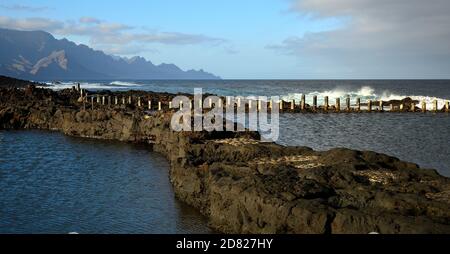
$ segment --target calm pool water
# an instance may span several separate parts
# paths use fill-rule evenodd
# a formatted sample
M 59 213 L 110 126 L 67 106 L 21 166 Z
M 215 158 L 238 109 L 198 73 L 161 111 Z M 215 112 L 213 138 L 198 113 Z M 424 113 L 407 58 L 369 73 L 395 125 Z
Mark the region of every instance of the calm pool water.
M 168 163 L 162 156 L 151 151 L 146 147 L 123 143 L 68 137 L 57 132 L 37 131 L 0 131 L 0 233 L 66 233 L 70 232 L 87 233 L 207 233 L 211 232 L 204 217 L 192 208 L 176 200 L 168 178 Z

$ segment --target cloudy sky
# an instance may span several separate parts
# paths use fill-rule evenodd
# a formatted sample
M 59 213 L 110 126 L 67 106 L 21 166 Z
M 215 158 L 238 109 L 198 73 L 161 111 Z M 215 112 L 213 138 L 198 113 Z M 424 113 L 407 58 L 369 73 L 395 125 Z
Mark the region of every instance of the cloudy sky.
M 226 78 L 265 79 L 394 78 L 450 78 L 450 0 L 244 0 L 211 1 L 207 0 L 154 0 L 110 1 L 102 0 L 90 1 L 80 0 L 74 1 L 42 0 L 16 1 L 0 0 L 0 27 L 25 30 L 46 30 L 58 38 L 66 38 L 112 54 L 129 57 L 137 55 L 143 56 L 154 63 L 174 63 L 184 69 L 204 69 Z

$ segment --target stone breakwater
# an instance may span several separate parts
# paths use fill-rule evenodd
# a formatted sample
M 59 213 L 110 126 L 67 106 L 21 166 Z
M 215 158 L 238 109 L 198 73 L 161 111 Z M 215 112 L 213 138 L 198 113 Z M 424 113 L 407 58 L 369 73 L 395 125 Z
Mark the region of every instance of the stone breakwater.
M 402 161 L 386 155 L 368 151 L 357 151 L 346 149 L 337 149 L 321 152 L 305 147 L 286 147 L 271 143 L 260 143 L 258 132 L 175 132 L 170 129 L 171 112 L 145 111 L 130 105 L 97 106 L 93 111 L 87 107 L 84 111 L 78 101 L 79 93 L 72 90 L 53 91 L 48 89 L 39 89 L 31 86 L 24 89 L 0 88 L 0 129 L 37 129 L 58 130 L 68 135 L 101 139 L 112 139 L 130 142 L 139 142 L 151 144 L 154 150 L 163 154 L 170 162 L 170 179 L 177 198 L 195 207 L 208 217 L 210 226 L 221 232 L 232 233 L 368 233 L 373 231 L 383 233 L 450 233 L 450 179 L 440 175 L 434 170 L 420 168 L 415 164 Z M 151 93 L 152 97 L 169 95 Z

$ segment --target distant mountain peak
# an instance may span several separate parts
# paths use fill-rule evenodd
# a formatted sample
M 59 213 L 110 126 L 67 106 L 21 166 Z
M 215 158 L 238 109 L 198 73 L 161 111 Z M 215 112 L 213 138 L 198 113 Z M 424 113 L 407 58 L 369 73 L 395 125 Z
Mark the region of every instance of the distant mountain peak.
M 192 70 L 184 71 L 174 64 L 166 64 L 154 65 L 151 61 L 139 56 L 129 58 L 107 55 L 103 51 L 95 50 L 83 44 L 77 44 L 65 38 L 60 40 L 55 39 L 50 33 L 43 31 L 23 31 L 0 28 L 0 75 L 4 75 L 24 79 L 42 80 L 93 79 L 220 79 L 219 77 L 202 70 L 198 71 Z
M 145 63 L 148 61 L 143 57 L 138 56 L 134 56 L 128 59 L 126 59 L 127 62 L 131 64 L 132 63 Z

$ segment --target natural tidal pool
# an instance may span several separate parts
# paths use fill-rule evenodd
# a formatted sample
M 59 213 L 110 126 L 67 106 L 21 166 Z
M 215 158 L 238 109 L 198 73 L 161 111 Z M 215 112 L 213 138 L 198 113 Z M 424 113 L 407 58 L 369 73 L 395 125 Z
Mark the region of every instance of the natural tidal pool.
M 70 137 L 57 132 L 39 131 L 0 131 L 0 233 L 67 233 L 71 232 L 86 233 L 210 233 L 206 218 L 192 208 L 176 200 L 168 176 L 168 163 L 164 157 L 151 151 L 148 147 L 112 141 L 104 141 Z

